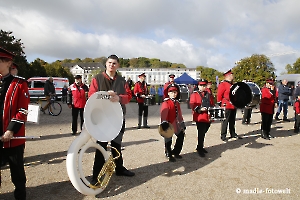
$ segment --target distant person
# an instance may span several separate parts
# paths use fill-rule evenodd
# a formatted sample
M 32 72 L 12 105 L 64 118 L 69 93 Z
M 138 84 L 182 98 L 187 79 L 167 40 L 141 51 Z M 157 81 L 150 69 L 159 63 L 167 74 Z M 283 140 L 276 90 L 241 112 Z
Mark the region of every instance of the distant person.
M 63 103 L 67 103 L 67 99 L 68 87 L 69 86 L 65 85 L 64 86 L 62 89 L 62 101 Z
M 290 98 L 291 105 L 294 106 L 294 102 L 296 98 L 295 97 L 294 95 L 295 89 L 294 85 L 292 84 L 290 88 L 291 95 Z
M 206 89 L 206 91 L 210 93 L 211 95 L 212 93 L 212 88 L 211 90 L 212 86 L 212 82 L 210 81 L 208 81 Z
M 175 83 L 174 81 L 175 75 L 174 74 L 170 74 L 169 77 L 169 81 L 164 84 L 164 97 L 162 98 L 164 98 L 168 97 L 168 93 L 167 90 L 166 90 L 169 85 Z
M 150 126 L 148 126 L 148 105 L 145 105 L 144 100 L 149 94 L 147 84 L 145 81 L 146 76 L 145 73 L 143 73 L 138 76 L 139 80 L 139 81 L 136 82 L 134 88 L 134 92 L 138 106 L 138 124 L 137 129 L 140 129 L 142 126 L 142 117 L 143 119 L 143 127 L 146 128 L 150 128 Z
M 278 103 L 279 103 L 277 111 L 275 117 L 276 120 L 280 120 L 279 117 L 280 114 L 282 109 L 283 109 L 283 121 L 285 121 L 289 122 L 291 120 L 287 119 L 288 109 L 288 104 L 289 96 L 291 96 L 291 92 L 289 87 L 287 86 L 287 82 L 288 83 L 286 79 L 284 79 L 283 81 L 282 79 L 282 83 L 278 88 Z
M 128 85 L 130 89 L 133 87 L 133 82 L 130 77 L 128 77 L 127 82 Z
M 266 82 L 265 86 L 261 89 L 261 94 L 260 109 L 262 122 L 261 123 L 261 134 L 262 138 L 269 140 L 271 136 L 270 133 L 271 127 L 274 111 L 276 100 L 276 90 L 274 84 L 274 80 L 272 79 L 267 79 Z
M 50 106 L 51 102 L 51 97 L 56 95 L 55 91 L 55 87 L 53 83 L 53 79 L 54 78 L 50 77 L 49 78 L 46 82 L 44 86 L 44 94 L 46 98 L 47 102 L 47 103 L 42 109 L 41 107 L 41 111 L 45 114 L 45 110 Z
M 160 105 L 162 103 L 164 94 L 163 87 L 163 85 L 160 85 L 158 88 L 157 92 L 158 96 L 158 105 Z
M 150 92 L 151 97 L 152 95 L 151 104 L 154 105 L 155 105 L 156 101 L 156 90 L 154 84 L 152 87 L 151 85 Z
M 294 105 L 295 115 L 295 120 L 294 129 L 294 133 L 299 133 L 300 123 L 300 94 L 299 97 L 298 95 Z
M 75 135 L 77 132 L 77 126 L 78 126 L 77 122 L 78 118 L 78 114 L 80 114 L 80 127 L 82 132 L 82 127 L 84 122 L 83 113 L 87 98 L 88 88 L 83 82 L 82 84 L 82 78 L 80 75 L 76 75 L 75 78 L 75 82 L 71 85 L 70 86 L 68 90 L 67 101 L 68 107 L 72 109 L 72 135 Z

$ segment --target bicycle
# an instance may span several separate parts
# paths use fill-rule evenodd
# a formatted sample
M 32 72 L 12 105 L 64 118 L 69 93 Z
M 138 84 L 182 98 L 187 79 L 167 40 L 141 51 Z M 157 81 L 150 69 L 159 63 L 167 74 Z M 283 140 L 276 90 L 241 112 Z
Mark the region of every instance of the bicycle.
M 53 116 L 57 116 L 61 113 L 62 109 L 62 107 L 60 103 L 56 101 L 56 97 L 55 95 L 51 95 L 50 98 L 50 103 L 48 107 L 48 112 Z M 38 97 L 37 104 L 41 105 L 40 106 L 40 110 L 45 114 L 45 111 L 43 110 L 42 101 L 40 98 L 41 97 Z

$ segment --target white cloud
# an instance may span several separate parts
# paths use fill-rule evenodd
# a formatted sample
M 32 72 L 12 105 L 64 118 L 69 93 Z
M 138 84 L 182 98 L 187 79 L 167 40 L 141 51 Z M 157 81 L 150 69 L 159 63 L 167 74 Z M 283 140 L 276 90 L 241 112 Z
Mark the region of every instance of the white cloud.
M 219 0 L 163 0 L 129 0 L 125 1 L 113 0 L 93 1 L 68 0 L 38 1 L 29 0 L 25 1 L 10 0 L 1 2 L 0 13 L 1 29 L 8 31 L 12 30 L 15 37 L 21 39 L 26 48 L 25 52 L 30 62 L 38 56 L 49 62 L 59 59 L 70 58 L 101 57 L 114 53 L 124 58 L 141 57 L 158 58 L 162 60 L 179 63 L 183 63 L 189 67 L 195 67 L 200 65 L 215 68 L 221 71 L 225 71 L 233 66 L 235 61 L 256 54 L 272 54 L 290 51 L 299 51 L 300 39 L 298 35 L 300 31 L 299 21 L 300 17 L 299 7 L 300 1 L 296 0 L 259 0 L 255 1 L 241 0 L 229 0 L 225 1 Z M 285 65 L 294 63 L 300 53 L 271 57 L 279 73 L 284 70 Z

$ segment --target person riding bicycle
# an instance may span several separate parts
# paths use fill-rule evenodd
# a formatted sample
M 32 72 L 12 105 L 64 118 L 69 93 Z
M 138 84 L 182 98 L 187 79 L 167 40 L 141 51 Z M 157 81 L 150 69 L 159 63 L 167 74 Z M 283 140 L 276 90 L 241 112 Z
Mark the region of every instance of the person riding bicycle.
M 49 78 L 46 82 L 44 86 L 44 94 L 48 103 L 42 108 L 41 107 L 41 111 L 45 114 L 45 110 L 48 109 L 48 108 L 51 103 L 51 96 L 55 96 L 56 95 L 55 90 L 55 88 L 53 83 L 53 79 L 54 78 L 50 77 Z

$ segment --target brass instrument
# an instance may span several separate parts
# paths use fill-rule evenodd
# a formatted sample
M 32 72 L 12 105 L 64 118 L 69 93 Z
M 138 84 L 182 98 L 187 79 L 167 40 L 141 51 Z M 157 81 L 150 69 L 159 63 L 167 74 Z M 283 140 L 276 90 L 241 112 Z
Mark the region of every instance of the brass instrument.
M 99 188 L 106 188 L 113 173 L 116 167 L 114 160 L 118 159 L 120 157 L 120 153 L 119 152 L 116 148 L 112 147 L 110 148 L 112 148 L 116 151 L 118 155 L 117 156 L 113 158 L 113 157 L 111 154 L 108 159 L 103 166 L 97 178 L 97 182 L 98 181 L 95 185 L 90 184 L 89 187 L 94 189 Z

